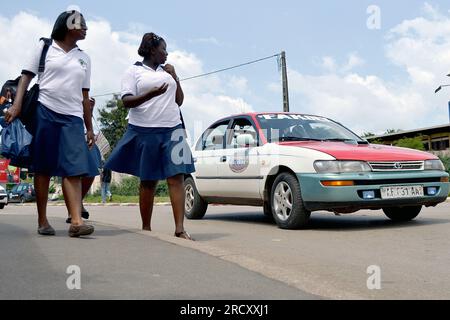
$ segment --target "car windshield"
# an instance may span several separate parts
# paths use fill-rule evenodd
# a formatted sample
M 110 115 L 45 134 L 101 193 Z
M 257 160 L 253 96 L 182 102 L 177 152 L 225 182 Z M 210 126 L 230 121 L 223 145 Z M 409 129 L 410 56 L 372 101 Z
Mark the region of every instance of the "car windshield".
M 317 116 L 313 116 L 296 114 L 264 114 L 258 116 L 258 120 L 265 135 L 269 142 L 287 141 L 326 141 L 351 142 L 361 144 L 366 144 L 367 142 L 343 126 L 329 119 Z

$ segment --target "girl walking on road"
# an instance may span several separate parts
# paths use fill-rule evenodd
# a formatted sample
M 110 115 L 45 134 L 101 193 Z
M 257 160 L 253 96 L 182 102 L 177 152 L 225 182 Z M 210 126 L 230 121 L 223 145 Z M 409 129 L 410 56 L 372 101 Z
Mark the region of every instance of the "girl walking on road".
M 128 129 L 113 152 L 105 166 L 114 171 L 133 175 L 141 178 L 140 191 L 140 209 L 143 230 L 151 231 L 151 220 L 156 188 L 159 180 L 167 180 L 169 189 L 175 223 L 175 236 L 181 238 L 192 240 L 191 236 L 184 230 L 184 175 L 195 171 L 189 147 L 186 142 L 179 107 L 183 104 L 184 96 L 180 83 L 173 66 L 165 63 L 168 55 L 165 40 L 153 33 L 147 33 L 143 37 L 138 53 L 144 58 L 142 62 L 138 62 L 127 70 L 122 81 L 122 99 L 125 107 L 130 109 Z M 181 155 L 178 150 L 182 151 Z
M 38 219 L 38 234 L 46 236 L 55 235 L 55 231 L 48 222 L 47 215 L 47 205 L 50 177 L 55 176 L 63 177 L 62 188 L 67 209 L 72 219 L 69 233 L 69 237 L 77 237 L 89 235 L 94 232 L 94 227 L 83 223 L 81 216 L 82 184 L 81 177 L 92 177 L 98 175 L 98 169 L 88 149 L 93 147 L 94 142 L 89 95 L 91 71 L 91 64 L 89 56 L 77 47 L 77 42 L 85 39 L 87 28 L 85 20 L 79 11 L 69 11 L 61 13 L 55 23 L 51 36 L 52 40 L 45 61 L 45 71 L 39 75 L 40 90 L 36 111 L 35 125 L 32 133 L 34 140 L 32 148 L 34 180 L 37 201 Z M 21 114 L 24 95 L 31 81 L 39 72 L 40 57 L 45 43 L 41 41 L 38 49 L 36 49 L 30 62 L 23 71 L 14 104 L 5 114 L 6 121 L 11 122 Z M 85 139 L 83 121 L 87 130 Z

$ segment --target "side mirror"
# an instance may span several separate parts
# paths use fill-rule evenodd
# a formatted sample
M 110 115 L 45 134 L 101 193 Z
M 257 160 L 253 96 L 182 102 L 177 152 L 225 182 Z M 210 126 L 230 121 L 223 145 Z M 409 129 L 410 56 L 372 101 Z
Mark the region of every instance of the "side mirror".
M 236 141 L 237 145 L 241 147 L 252 147 L 256 146 L 256 141 L 252 134 L 241 134 L 237 136 Z

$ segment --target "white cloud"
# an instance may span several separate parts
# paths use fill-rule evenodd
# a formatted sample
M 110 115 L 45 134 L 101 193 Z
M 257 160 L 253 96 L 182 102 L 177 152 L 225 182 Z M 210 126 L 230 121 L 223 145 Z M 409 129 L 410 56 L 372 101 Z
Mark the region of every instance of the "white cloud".
M 325 56 L 321 58 L 320 66 L 325 72 L 329 73 L 333 73 L 344 74 L 349 72 L 356 68 L 365 64 L 365 61 L 357 53 L 353 52 L 348 55 L 347 60 L 343 65 L 339 65 L 335 58 L 331 56 Z
M 336 64 L 335 59 L 329 56 L 326 56 L 322 58 L 322 67 L 326 70 L 331 72 L 335 72 L 337 67 L 336 68 Z
M 248 85 L 248 79 L 244 77 L 231 76 L 229 79 L 228 83 L 227 85 L 235 92 L 239 94 L 243 94 L 247 92 L 249 90 Z
M 361 66 L 365 64 L 365 61 L 355 53 L 351 53 L 348 57 L 348 61 L 342 68 L 342 72 L 348 72 L 352 70 L 357 67 Z
M 121 78 L 126 68 L 135 62 L 142 59 L 138 56 L 137 50 L 146 26 L 138 25 L 130 25 L 128 30 L 113 30 L 109 22 L 101 18 L 86 21 L 89 28 L 86 40 L 79 43 L 80 48 L 86 51 L 91 58 L 92 64 L 91 94 L 95 95 L 120 91 Z M 233 93 L 227 94 L 229 89 L 228 82 L 216 75 L 183 82 L 183 87 L 185 94 L 185 103 L 182 110 L 188 127 L 193 127 L 195 121 L 201 121 L 204 128 L 220 117 L 244 111 L 252 111 L 252 107 Z M 2 46 L 0 53 L 0 83 L 18 76 L 30 54 L 28 48 L 32 48 L 40 37 L 50 35 L 54 23 L 30 13 L 22 12 L 11 18 L 7 18 L 0 15 L 0 42 Z M 175 50 L 169 53 L 168 62 L 174 65 L 180 78 L 184 78 L 204 73 L 202 62 L 193 54 L 178 48 L 174 45 Z M 242 78 L 234 78 L 231 86 L 244 90 L 246 86 L 246 80 Z M 97 98 L 97 106 L 101 106 L 109 97 Z M 167 41 L 171 44 L 170 38 L 166 37 Z

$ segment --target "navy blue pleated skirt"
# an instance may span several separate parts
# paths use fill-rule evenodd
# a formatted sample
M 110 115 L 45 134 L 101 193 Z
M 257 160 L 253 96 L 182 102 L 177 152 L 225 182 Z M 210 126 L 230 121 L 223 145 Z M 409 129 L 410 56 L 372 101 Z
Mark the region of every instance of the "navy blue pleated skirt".
M 102 162 L 101 152 L 96 144 L 94 144 L 94 145 L 90 150 L 90 154 L 93 159 L 95 163 L 96 167 L 100 169 L 102 166 L 101 162 Z
M 138 177 L 143 181 L 150 181 L 163 180 L 181 174 L 188 174 L 194 172 L 195 168 L 190 148 L 186 141 L 185 132 L 181 125 L 173 128 L 150 128 L 140 127 L 129 124 L 126 132 L 109 158 L 105 166 L 113 171 L 133 175 Z
M 84 176 L 93 177 L 99 175 L 98 166 L 90 152 L 85 138 L 83 120 L 79 117 L 60 114 L 49 109 L 42 104 L 38 103 L 36 115 L 36 125 L 33 134 L 34 138 L 32 146 L 33 156 L 33 172 L 37 174 L 52 176 L 67 177 L 73 177 Z

